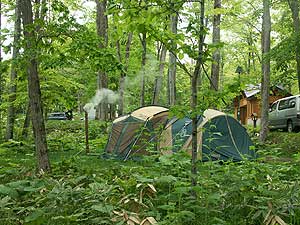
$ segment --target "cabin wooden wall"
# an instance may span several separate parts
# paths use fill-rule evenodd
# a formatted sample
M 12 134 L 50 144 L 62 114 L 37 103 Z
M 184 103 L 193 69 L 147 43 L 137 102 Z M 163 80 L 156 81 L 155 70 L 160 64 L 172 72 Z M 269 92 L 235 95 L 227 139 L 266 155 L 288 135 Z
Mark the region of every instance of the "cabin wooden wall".
M 262 117 L 261 116 L 260 103 L 261 102 L 260 99 L 256 98 L 250 98 L 250 99 L 243 97 L 240 101 L 240 114 L 241 122 L 243 125 L 247 125 L 248 124 L 248 120 L 251 120 L 251 115 L 254 113 L 256 113 L 258 118 Z M 269 103 L 270 105 L 275 101 L 284 97 L 286 96 L 269 96 Z M 234 106 L 235 110 L 234 111 L 234 115 L 236 119 L 237 117 L 237 111 L 238 106 L 237 101 L 235 101 Z

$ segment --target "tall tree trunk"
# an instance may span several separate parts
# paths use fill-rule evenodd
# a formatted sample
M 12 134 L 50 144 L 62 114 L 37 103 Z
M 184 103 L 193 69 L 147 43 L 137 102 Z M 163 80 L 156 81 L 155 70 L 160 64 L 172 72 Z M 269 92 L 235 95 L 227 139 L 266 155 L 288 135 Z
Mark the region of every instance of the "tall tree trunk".
M 202 146 L 198 146 L 197 133 L 198 133 L 197 126 L 198 121 L 197 114 L 195 113 L 197 110 L 197 89 L 198 91 L 197 84 L 198 84 L 197 80 L 199 76 L 200 70 L 203 63 L 203 58 L 204 34 L 204 0 L 200 0 L 200 29 L 198 43 L 198 55 L 192 78 L 192 87 L 191 106 L 193 114 L 192 119 L 192 167 L 191 171 L 192 175 L 192 186 L 196 186 L 197 184 L 197 167 L 198 151 L 198 147 L 201 152 Z M 196 193 L 192 192 L 194 196 L 195 197 L 196 197 Z
M 101 39 L 99 46 L 99 48 L 103 49 L 107 47 L 108 39 L 107 33 L 108 25 L 108 19 L 106 14 L 107 6 L 107 0 L 94 0 L 96 1 L 97 13 L 96 23 L 97 27 L 97 33 L 98 35 Z M 97 108 L 97 116 L 96 114 L 97 119 L 106 120 L 108 119 L 108 104 L 104 101 L 99 104 Z M 108 79 L 107 74 L 103 71 L 99 70 L 98 72 L 97 85 L 97 89 L 99 90 L 104 88 L 108 88 Z
M 298 87 L 298 91 L 300 94 L 300 46 L 299 42 L 300 38 L 300 29 L 299 10 L 299 0 L 288 0 L 288 3 L 292 13 L 293 23 L 295 35 L 296 49 L 296 61 L 297 67 L 296 73 L 297 71 Z
M 247 67 L 246 68 L 247 74 L 250 74 L 251 69 L 251 65 L 252 49 L 251 35 L 251 31 L 248 38 L 247 36 L 248 51 L 247 63 Z
M 220 81 L 219 90 L 222 91 L 224 87 L 224 77 L 225 79 L 224 70 L 224 55 L 222 52 L 220 55 Z
M 169 54 L 169 59 L 168 78 L 168 102 L 170 106 L 171 106 L 175 105 L 176 101 L 176 57 L 171 51 Z M 171 31 L 173 34 L 177 34 L 178 15 L 176 14 L 172 14 L 171 17 L 170 25 Z M 172 43 L 172 48 L 176 49 L 176 44 L 174 43 Z
M 270 35 L 271 29 L 270 6 L 270 0 L 263 0 L 263 11 L 262 34 L 262 55 L 263 59 L 262 66 L 262 74 L 261 97 L 262 101 L 261 112 L 261 122 L 260 139 L 263 143 L 265 141 L 267 136 L 268 130 L 268 120 L 269 104 L 270 82 L 270 60 L 268 56 L 266 58 L 266 56 L 270 51 Z
M 166 55 L 167 50 L 164 44 L 163 43 L 160 52 L 158 53 L 159 57 L 159 74 L 155 81 L 154 88 L 154 94 L 152 102 L 152 104 L 156 105 L 159 104 L 161 90 L 162 86 L 163 78 L 164 69 L 165 65 Z
M 118 112 L 119 116 L 124 114 L 124 98 L 125 84 L 125 80 L 128 70 L 128 66 L 130 54 L 130 48 L 132 40 L 133 34 L 131 31 L 128 35 L 126 46 L 125 59 L 125 64 L 124 71 L 121 72 L 121 75 L 119 83 L 119 105 Z M 117 46 L 118 50 L 119 60 L 121 63 L 121 56 L 120 45 L 118 44 Z
M 145 74 L 146 56 L 147 52 L 146 39 L 146 33 L 144 32 L 140 38 L 143 50 L 142 54 L 141 69 L 142 73 L 141 74 L 141 83 L 140 100 L 140 106 L 144 106 L 145 104 Z
M 40 84 L 38 73 L 36 54 L 37 45 L 36 44 L 36 32 L 32 29 L 33 21 L 33 13 L 32 9 L 31 0 L 21 0 L 21 8 L 23 21 L 24 33 L 24 37 L 26 45 L 24 52 L 26 59 L 27 63 L 28 83 L 28 87 L 29 99 L 31 111 L 31 118 L 33 129 L 36 151 L 38 166 L 38 171 L 50 171 L 50 164 L 48 156 L 47 146 L 45 125 L 43 117 Z
M 22 136 L 25 141 L 28 137 L 28 132 L 30 124 L 30 119 L 31 121 L 30 114 L 31 116 L 30 109 L 30 104 L 28 103 L 26 111 L 26 114 L 25 119 L 23 124 L 22 135 Z
M 253 72 L 256 72 L 256 68 L 255 57 L 256 57 L 255 50 L 255 45 L 254 40 L 252 35 L 251 38 L 251 46 L 252 44 L 251 50 L 251 54 L 252 66 Z
M 220 50 L 218 47 L 213 53 L 212 57 L 213 61 L 211 67 L 211 81 L 212 79 L 211 88 L 212 90 L 216 90 L 216 92 L 219 88 L 220 60 Z M 213 40 L 212 40 L 215 45 L 220 43 L 220 30 L 221 14 L 217 13 L 219 14 L 214 15 L 213 22 Z M 220 9 L 221 7 L 221 0 L 214 0 L 214 9 Z
M 1 70 L 0 73 L 0 106 L 2 103 L 2 97 L 4 86 L 2 81 L 3 79 L 3 75 Z M 0 36 L 2 36 L 2 0 L 0 0 Z M 2 112 L 0 108 L 0 140 L 2 140 L 2 131 L 3 127 L 2 126 Z M 0 66 L 2 63 L 2 41 L 0 41 Z
M 15 13 L 14 37 L 13 44 L 12 64 L 11 65 L 10 83 L 9 94 L 9 103 L 7 117 L 6 137 L 5 138 L 6 140 L 13 139 L 14 130 L 15 114 L 15 108 L 14 103 L 16 99 L 16 91 L 17 65 L 16 61 L 18 56 L 19 56 L 19 52 L 20 48 L 19 45 L 21 33 L 21 19 L 20 4 L 20 0 L 16 0 Z
M 46 21 L 47 11 L 49 12 L 47 5 L 47 0 L 42 0 L 41 5 L 39 0 L 36 0 L 36 5 L 40 4 L 40 7 L 35 7 L 35 11 L 34 18 L 36 18 L 40 20 L 41 21 Z M 30 101 L 27 106 L 26 113 L 23 125 L 22 132 L 22 137 L 25 141 L 28 137 L 28 134 L 30 126 L 31 118 L 31 116 Z M 38 36 L 41 27 L 40 25 L 36 25 L 36 30 Z M 47 111 L 44 113 L 47 114 Z M 20 8 L 20 12 L 21 14 L 21 10 Z M 45 116 L 44 119 L 46 118 Z M 17 0 L 19 1 L 21 0 Z M 39 36 L 38 38 L 40 38 Z

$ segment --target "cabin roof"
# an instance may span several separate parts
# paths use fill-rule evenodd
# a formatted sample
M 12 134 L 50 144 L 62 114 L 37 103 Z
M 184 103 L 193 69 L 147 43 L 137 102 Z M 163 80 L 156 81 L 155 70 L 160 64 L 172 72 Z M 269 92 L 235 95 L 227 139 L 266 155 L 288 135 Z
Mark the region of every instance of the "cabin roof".
M 249 98 L 254 96 L 259 93 L 260 93 L 261 89 L 261 84 L 253 85 L 255 84 L 249 84 L 247 85 L 245 90 L 243 90 L 243 92 L 246 98 Z M 283 92 L 287 93 L 287 97 L 288 96 L 292 95 L 281 85 L 274 85 L 270 88 L 273 90 L 277 90 L 276 89 Z

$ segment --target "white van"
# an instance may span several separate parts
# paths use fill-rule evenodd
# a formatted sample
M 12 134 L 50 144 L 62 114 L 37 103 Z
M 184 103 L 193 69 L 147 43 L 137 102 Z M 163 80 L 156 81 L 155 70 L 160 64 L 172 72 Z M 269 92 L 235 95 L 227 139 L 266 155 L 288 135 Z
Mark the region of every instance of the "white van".
M 297 128 L 300 128 L 300 95 L 295 95 L 297 96 L 292 96 L 280 99 L 276 101 L 271 105 L 269 115 L 269 125 L 270 129 L 285 129 L 289 132 L 291 132 Z

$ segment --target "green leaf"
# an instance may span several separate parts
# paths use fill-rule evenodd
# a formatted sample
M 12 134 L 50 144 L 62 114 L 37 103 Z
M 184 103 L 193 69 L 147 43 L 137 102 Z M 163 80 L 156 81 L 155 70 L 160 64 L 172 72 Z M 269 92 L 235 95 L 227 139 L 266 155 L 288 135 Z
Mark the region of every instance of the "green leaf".
M 211 202 L 215 203 L 216 201 L 220 200 L 221 197 L 219 193 L 213 193 L 208 196 L 208 201 Z
M 175 193 L 184 194 L 185 193 L 189 193 L 191 188 L 189 187 L 176 187 L 175 189 Z
M 5 154 L 7 151 L 7 149 L 0 148 L 0 155 L 3 154 Z
M 0 196 L 1 194 L 3 195 L 7 195 L 11 197 L 18 197 L 18 194 L 16 190 L 10 187 L 4 185 L 0 185 Z
M 173 203 L 169 203 L 171 204 L 158 206 L 158 208 L 168 211 L 173 210 L 175 210 L 175 204 Z
M 23 190 L 26 192 L 34 192 L 38 191 L 43 187 L 25 187 Z
M 184 54 L 180 52 L 179 54 L 178 52 L 178 57 L 181 61 L 184 57 Z
M 19 181 L 11 182 L 7 184 L 9 186 L 13 188 L 19 188 L 23 189 L 25 185 L 26 186 L 29 186 L 30 182 L 26 180 L 21 180 Z
M 44 214 L 45 213 L 41 210 L 37 210 L 33 212 L 26 217 L 25 216 L 25 221 L 26 223 L 31 222 L 35 222 L 33 221 L 37 222 L 37 220 L 41 218 Z
M 11 197 L 7 196 L 1 199 L 0 200 L 0 208 L 3 208 L 8 205 L 12 203 L 10 203 Z
M 188 218 L 191 219 L 195 218 L 195 214 L 192 212 L 186 210 L 182 210 L 184 211 L 179 212 L 178 217 L 184 218 Z
M 50 218 L 53 220 L 64 220 L 73 221 L 77 221 L 79 217 L 83 215 L 85 213 L 83 212 L 79 213 L 73 214 L 66 216 L 58 216 Z
M 113 211 L 114 207 L 111 205 L 97 204 L 99 205 L 93 205 L 91 208 L 99 212 L 104 213 L 111 213 Z
M 177 178 L 171 175 L 166 175 L 168 176 L 163 176 L 157 179 L 156 182 L 161 183 L 171 183 L 177 181 Z

